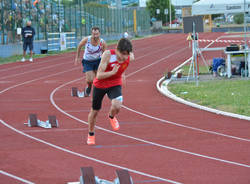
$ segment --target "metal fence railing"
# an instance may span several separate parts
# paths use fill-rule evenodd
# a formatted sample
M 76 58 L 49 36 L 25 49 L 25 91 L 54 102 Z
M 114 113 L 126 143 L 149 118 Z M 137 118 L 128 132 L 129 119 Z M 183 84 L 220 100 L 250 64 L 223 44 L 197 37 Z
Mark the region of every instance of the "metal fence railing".
M 74 32 L 76 38 L 82 37 L 90 34 L 91 26 L 99 26 L 101 30 L 102 34 L 114 34 L 121 33 L 125 31 L 131 32 L 135 32 L 134 23 L 134 11 L 136 11 L 136 19 L 137 31 L 144 31 L 150 29 L 150 17 L 149 13 L 145 8 L 133 7 L 128 8 L 128 7 L 118 9 L 114 7 L 111 8 L 107 6 L 97 6 L 95 7 L 87 5 L 86 2 L 91 2 L 86 0 L 70 1 L 66 4 L 59 4 L 60 0 L 41 0 L 33 6 L 34 0 L 1 0 L 0 5 L 0 44 L 6 44 L 16 42 L 22 38 L 17 33 L 18 28 L 21 28 L 25 26 L 27 20 L 31 20 L 36 33 L 35 40 L 47 40 L 47 33 L 66 32 Z M 72 3 L 77 2 L 76 5 Z

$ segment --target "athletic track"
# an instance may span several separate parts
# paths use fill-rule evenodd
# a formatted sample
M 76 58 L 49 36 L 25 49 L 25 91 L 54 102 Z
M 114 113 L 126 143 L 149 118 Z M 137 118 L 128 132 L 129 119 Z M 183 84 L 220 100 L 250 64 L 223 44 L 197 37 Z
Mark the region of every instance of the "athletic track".
M 120 168 L 128 169 L 135 183 L 150 183 L 154 184 L 173 183 L 198 184 L 250 184 L 250 122 L 207 112 L 178 103 L 161 95 L 156 88 L 156 83 L 167 69 L 173 69 L 182 63 L 191 56 L 191 51 L 186 40 L 187 34 L 167 34 L 133 41 L 136 62 L 130 64 L 126 72 L 127 80 L 123 90 L 124 98 L 124 103 L 118 118 L 121 128 L 118 132 L 112 131 L 107 118 L 110 102 L 106 97 L 97 121 L 96 134 L 96 146 L 86 146 L 87 126 L 87 117 L 91 104 L 91 98 L 74 98 L 70 96 L 71 87 L 82 87 L 83 78 L 81 65 L 73 66 L 74 53 L 70 53 L 38 59 L 31 63 L 27 61 L 0 65 L 0 179 L 0 183 L 7 184 L 26 183 L 49 184 L 61 184 L 69 182 L 79 181 L 80 173 L 80 167 L 90 166 L 94 168 L 95 174 L 100 178 L 112 181 L 116 177 L 115 170 Z M 50 114 L 57 116 L 60 127 L 51 129 L 31 128 L 23 124 L 27 122 L 29 113 L 36 113 L 39 119 L 45 121 Z M 225 34 L 220 33 L 200 34 L 203 39 L 216 39 Z M 209 43 L 201 43 L 200 46 L 205 46 Z

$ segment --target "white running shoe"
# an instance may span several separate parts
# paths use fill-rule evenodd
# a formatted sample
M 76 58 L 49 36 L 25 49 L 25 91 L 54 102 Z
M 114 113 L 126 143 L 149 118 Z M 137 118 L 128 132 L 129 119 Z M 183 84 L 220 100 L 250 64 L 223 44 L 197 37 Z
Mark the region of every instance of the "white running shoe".
M 84 92 L 83 90 L 83 92 L 77 91 L 77 94 L 79 98 L 81 98 L 85 97 Z
M 22 57 L 21 62 L 25 62 L 25 58 L 23 58 Z
M 31 58 L 28 60 L 31 62 L 33 62 L 33 59 Z

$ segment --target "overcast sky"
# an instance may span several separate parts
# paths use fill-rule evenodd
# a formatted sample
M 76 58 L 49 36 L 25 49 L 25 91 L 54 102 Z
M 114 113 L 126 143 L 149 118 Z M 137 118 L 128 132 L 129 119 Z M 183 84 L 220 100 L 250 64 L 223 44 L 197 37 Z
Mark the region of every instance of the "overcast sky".
M 171 3 L 174 5 L 183 6 L 192 5 L 193 0 L 171 0 Z

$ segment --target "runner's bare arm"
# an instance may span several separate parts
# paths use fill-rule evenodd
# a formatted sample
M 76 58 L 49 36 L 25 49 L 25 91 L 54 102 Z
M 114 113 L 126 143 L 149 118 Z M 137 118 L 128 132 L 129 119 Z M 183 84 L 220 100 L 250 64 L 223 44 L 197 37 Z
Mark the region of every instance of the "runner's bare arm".
M 81 49 L 87 42 L 88 38 L 86 37 L 82 39 L 79 44 L 77 48 L 77 50 L 74 65 L 75 63 L 75 65 L 79 63 L 79 58 Z
M 112 71 L 106 72 L 105 71 L 109 62 L 111 55 L 110 51 L 108 50 L 104 52 L 102 56 L 102 58 L 100 64 L 98 68 L 97 75 L 96 74 L 97 79 L 104 79 L 109 77 L 113 75 L 118 71 L 119 68 L 116 64 L 114 67 Z
M 103 54 L 104 52 L 107 48 L 107 45 L 105 41 L 103 41 L 102 50 Z

